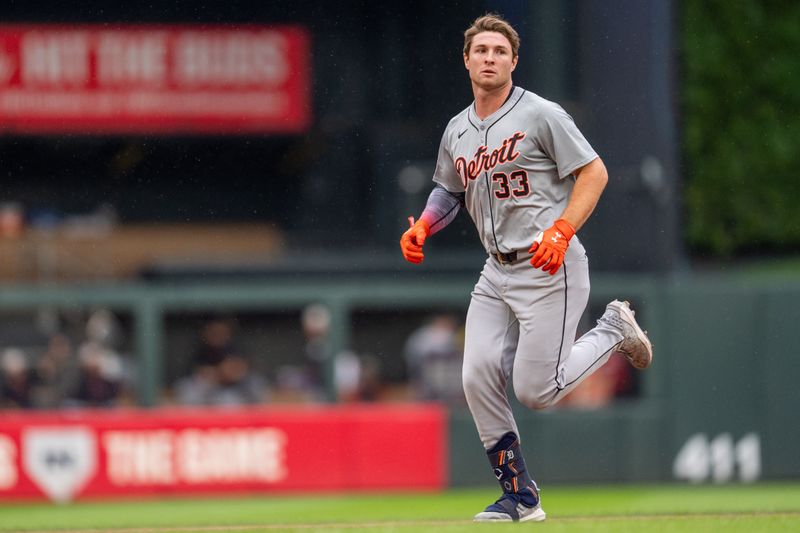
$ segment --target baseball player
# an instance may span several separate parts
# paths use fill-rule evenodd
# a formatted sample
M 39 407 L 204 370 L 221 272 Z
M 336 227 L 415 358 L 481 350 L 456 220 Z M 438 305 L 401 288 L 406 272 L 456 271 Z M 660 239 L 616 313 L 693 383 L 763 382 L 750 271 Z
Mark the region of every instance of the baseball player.
M 448 225 L 463 207 L 473 219 L 488 256 L 472 295 L 467 315 L 462 379 L 466 398 L 491 466 L 503 492 L 499 499 L 474 517 L 476 521 L 540 521 L 545 519 L 537 486 L 527 469 L 520 447 L 520 438 L 506 392 L 509 379 L 519 402 L 532 409 L 541 409 L 556 403 L 618 352 L 639 370 L 650 366 L 653 346 L 636 321 L 628 302 L 611 301 L 593 329 L 575 341 L 576 328 L 587 304 L 590 289 L 587 255 L 576 234 L 590 216 L 608 180 L 604 164 L 578 129 L 569 115 L 558 105 L 512 84 L 511 75 L 518 62 L 519 36 L 501 16 L 490 14 L 480 17 L 466 30 L 463 54 L 475 101 L 451 120 L 443 133 L 433 180 L 435 184 L 421 217 L 402 235 L 400 246 L 407 262 L 421 263 L 425 239 Z

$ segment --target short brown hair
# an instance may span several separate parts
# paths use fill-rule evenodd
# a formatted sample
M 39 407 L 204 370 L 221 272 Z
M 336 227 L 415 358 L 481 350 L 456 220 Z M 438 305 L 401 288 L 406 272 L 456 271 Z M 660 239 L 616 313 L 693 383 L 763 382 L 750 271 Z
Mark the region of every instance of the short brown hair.
M 520 39 L 518 34 L 514 28 L 504 19 L 499 14 L 493 13 L 488 13 L 478 17 L 464 33 L 464 45 L 463 52 L 466 56 L 469 52 L 472 40 L 478 33 L 489 31 L 499 33 L 506 37 L 511 45 L 512 57 L 517 57 L 520 45 Z

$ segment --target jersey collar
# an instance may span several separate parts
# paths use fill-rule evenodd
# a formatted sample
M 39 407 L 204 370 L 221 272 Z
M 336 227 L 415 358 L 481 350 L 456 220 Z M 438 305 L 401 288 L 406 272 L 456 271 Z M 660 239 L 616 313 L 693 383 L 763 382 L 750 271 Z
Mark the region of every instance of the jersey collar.
M 483 120 L 478 118 L 475 108 L 475 103 L 474 100 L 470 107 L 470 115 L 473 120 L 478 123 L 488 123 L 493 121 L 497 117 L 502 115 L 506 110 L 509 105 L 514 105 L 511 103 L 512 97 L 523 89 L 512 85 L 511 89 L 506 99 L 498 109 Z M 513 98 L 514 102 L 516 102 L 517 98 Z

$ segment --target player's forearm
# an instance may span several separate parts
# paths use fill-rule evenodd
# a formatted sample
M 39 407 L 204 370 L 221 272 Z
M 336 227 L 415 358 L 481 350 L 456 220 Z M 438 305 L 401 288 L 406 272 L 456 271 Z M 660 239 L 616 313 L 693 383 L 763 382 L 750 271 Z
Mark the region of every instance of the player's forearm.
M 601 159 L 597 158 L 578 171 L 577 179 L 567 206 L 560 218 L 564 219 L 571 224 L 576 231 L 582 227 L 593 211 L 608 181 L 608 175 L 605 167 Z
M 454 220 L 460 208 L 462 200 L 457 196 L 449 192 L 442 187 L 437 185 L 431 192 L 427 201 L 426 206 L 420 218 L 428 224 L 431 234 L 438 232 Z

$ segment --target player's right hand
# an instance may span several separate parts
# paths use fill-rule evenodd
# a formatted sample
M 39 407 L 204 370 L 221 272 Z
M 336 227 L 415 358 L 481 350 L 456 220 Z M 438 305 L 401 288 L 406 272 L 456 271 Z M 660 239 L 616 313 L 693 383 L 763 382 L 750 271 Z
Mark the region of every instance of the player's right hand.
M 427 237 L 430 233 L 430 226 L 422 219 L 414 222 L 413 217 L 409 217 L 409 222 L 411 226 L 402 236 L 400 240 L 400 245 L 404 258 L 409 262 L 416 264 L 422 263 L 424 257 L 422 248 Z

